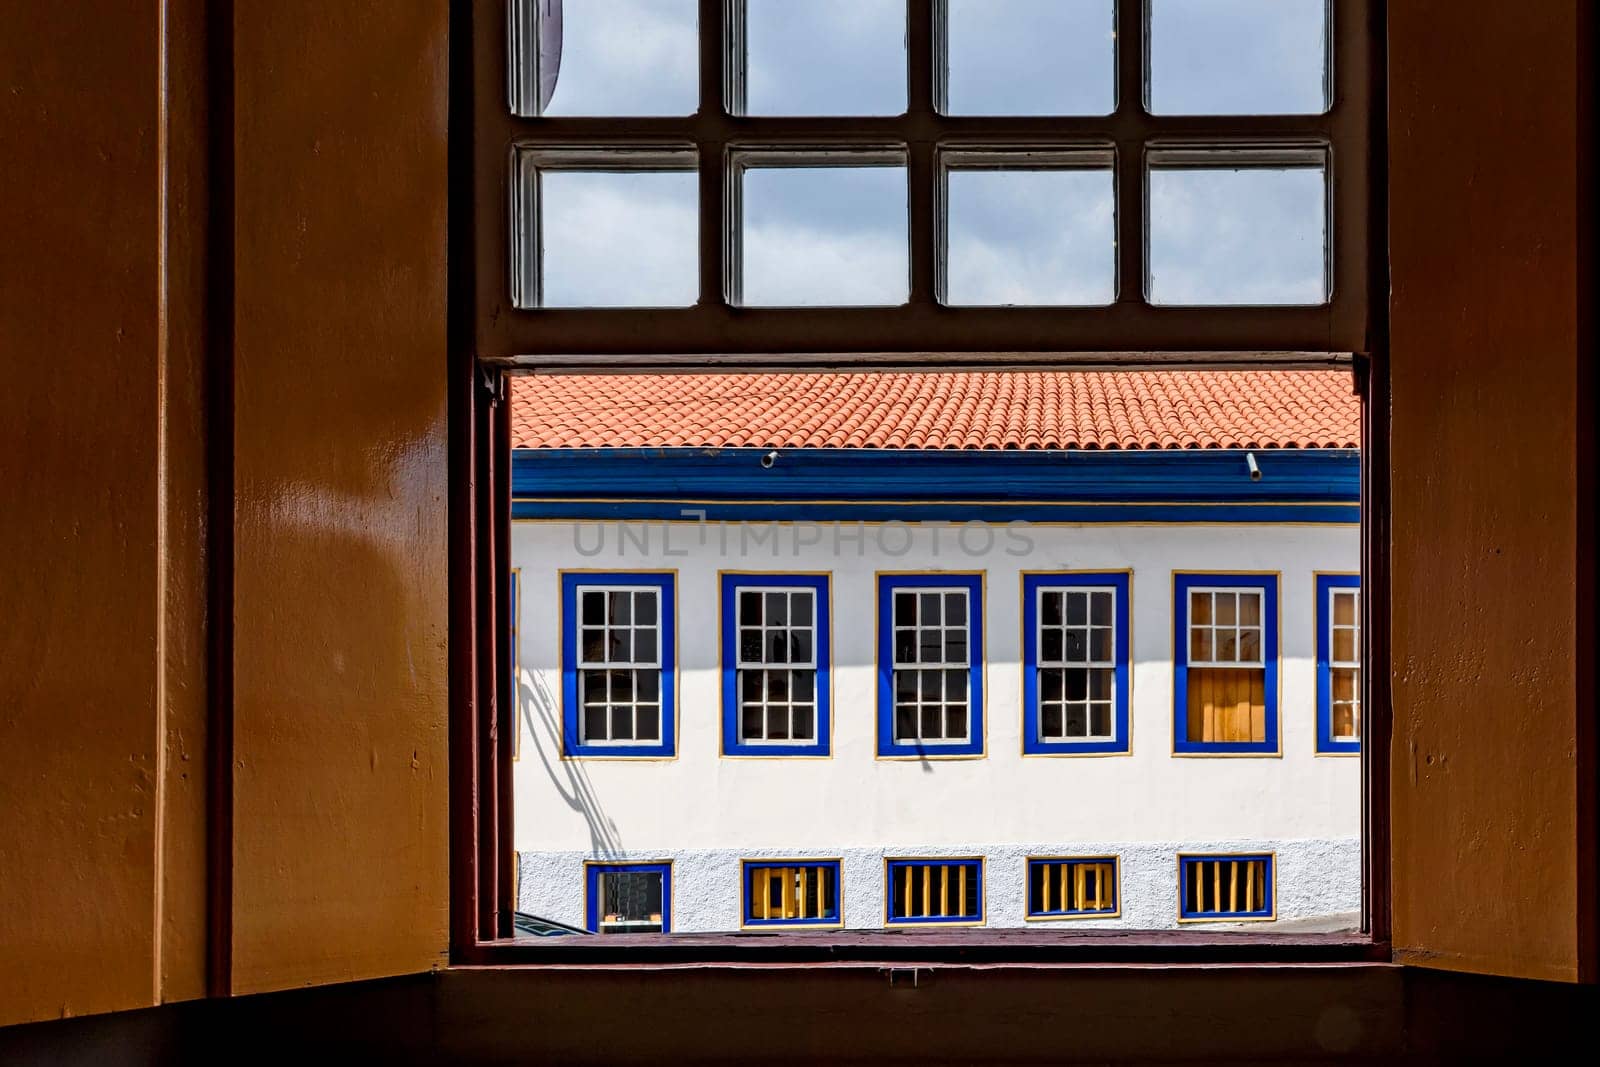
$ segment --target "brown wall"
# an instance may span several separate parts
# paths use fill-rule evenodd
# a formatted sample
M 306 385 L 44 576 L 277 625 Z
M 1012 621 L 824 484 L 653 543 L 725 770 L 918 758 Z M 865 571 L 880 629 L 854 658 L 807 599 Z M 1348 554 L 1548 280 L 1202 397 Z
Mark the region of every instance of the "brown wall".
M 1393 742 L 1394 936 L 1398 958 L 1420 964 L 1571 980 L 1579 971 L 1580 895 L 1593 873 L 1593 842 L 1580 838 L 1580 814 L 1594 799 L 1579 774 L 1579 716 L 1595 714 L 1577 695 L 1579 551 L 1594 551 L 1578 538 L 1579 416 L 1593 398 L 1579 388 L 1580 359 L 1594 358 L 1579 334 L 1578 49 L 1586 45 L 1577 5 L 1440 2 L 1390 4 L 1393 536 Z
M 0 17 L 0 355 L 6 403 L 0 431 L 0 915 L 0 1023 L 153 1004 L 199 994 L 205 977 L 205 699 L 219 679 L 204 668 L 207 506 L 233 525 L 230 789 L 210 810 L 230 812 L 232 904 L 218 923 L 232 955 L 223 983 L 243 992 L 427 969 L 446 953 L 445 310 L 445 2 L 241 3 L 234 21 L 228 114 L 208 114 L 207 36 L 201 0 L 4 1 Z M 1577 370 L 1575 43 L 1585 38 L 1569 5 L 1391 4 L 1394 315 L 1394 928 L 1403 960 L 1570 979 L 1591 959 L 1591 784 L 1577 674 Z M 201 314 L 225 265 L 206 260 L 208 196 L 220 189 L 237 203 L 228 220 L 236 287 L 223 315 L 234 327 L 231 440 L 199 416 L 218 317 Z M 216 119 L 236 157 L 228 175 L 209 173 L 203 134 Z M 222 455 L 237 499 L 207 500 L 206 455 Z M 717 994 L 715 983 L 673 984 L 688 1011 Z

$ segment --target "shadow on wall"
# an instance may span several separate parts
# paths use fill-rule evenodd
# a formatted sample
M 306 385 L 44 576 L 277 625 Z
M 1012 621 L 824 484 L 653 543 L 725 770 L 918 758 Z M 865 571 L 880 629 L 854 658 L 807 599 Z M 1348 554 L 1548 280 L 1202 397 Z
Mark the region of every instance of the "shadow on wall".
M 518 686 L 519 702 L 533 746 L 544 769 L 562 799 L 572 810 L 581 814 L 589 827 L 592 853 L 599 858 L 610 859 L 620 857 L 622 845 L 615 823 L 606 816 L 582 761 L 561 759 L 562 724 L 559 701 L 537 673 L 524 671 Z

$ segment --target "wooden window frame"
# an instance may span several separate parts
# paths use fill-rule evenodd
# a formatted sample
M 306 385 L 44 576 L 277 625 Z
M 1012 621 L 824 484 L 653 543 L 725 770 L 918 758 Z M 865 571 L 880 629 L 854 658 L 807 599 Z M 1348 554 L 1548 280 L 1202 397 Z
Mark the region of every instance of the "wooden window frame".
M 1207 923 L 1273 922 L 1277 919 L 1277 877 L 1276 852 L 1215 853 L 1180 853 L 1177 857 L 1177 920 L 1180 924 Z M 1192 910 L 1187 906 L 1187 882 L 1189 869 L 1196 864 L 1224 862 L 1261 862 L 1265 884 L 1262 908 L 1236 912 Z
M 473 46 L 472 169 L 477 268 L 472 283 L 472 346 L 481 360 L 501 365 L 557 367 L 771 364 L 777 352 L 786 366 L 841 362 L 840 353 L 874 354 L 883 362 L 929 352 L 961 356 L 961 363 L 1097 364 L 1141 353 L 1145 358 L 1225 365 L 1241 360 L 1315 366 L 1373 347 L 1370 221 L 1374 165 L 1370 126 L 1376 69 L 1373 0 L 1342 0 L 1329 6 L 1331 57 L 1328 111 L 1313 116 L 1172 116 L 1151 114 L 1146 106 L 1147 0 L 1118 0 L 1115 10 L 1116 110 L 1106 116 L 1018 117 L 947 116 L 942 113 L 944 6 L 940 0 L 908 0 L 906 113 L 895 117 L 764 117 L 730 112 L 728 34 L 737 0 L 701 0 L 698 7 L 700 107 L 684 117 L 524 117 L 512 113 L 508 59 L 534 0 L 469 0 L 468 28 Z M 512 234 L 531 232 L 520 195 L 508 196 L 507 176 L 519 151 L 535 151 L 572 166 L 573 153 L 647 154 L 664 150 L 694 152 L 699 181 L 699 303 L 676 309 L 523 309 L 513 295 L 527 290 Z M 1327 158 L 1329 301 L 1319 306 L 1157 306 L 1147 300 L 1147 171 L 1153 158 L 1188 167 L 1206 149 L 1232 153 L 1321 154 Z M 751 308 L 736 306 L 737 244 L 730 237 L 739 184 L 730 178 L 741 155 L 753 150 L 833 154 L 887 149 L 908 161 L 909 301 L 899 307 Z M 970 160 L 974 153 L 1068 153 L 1081 150 L 1115 156 L 1117 293 L 1106 307 L 947 307 L 939 301 L 944 198 L 940 156 Z
M 1317 707 L 1316 751 L 1318 755 L 1359 755 L 1362 750 L 1361 736 L 1365 716 L 1361 701 L 1363 684 L 1360 679 L 1365 672 L 1359 662 L 1355 664 L 1358 673 L 1356 710 L 1357 731 L 1355 740 L 1336 738 L 1333 733 L 1333 712 L 1332 673 L 1335 668 L 1347 668 L 1350 664 L 1334 660 L 1331 635 L 1333 623 L 1332 598 L 1339 592 L 1354 592 L 1357 599 L 1356 630 L 1358 657 L 1360 652 L 1361 626 L 1362 583 L 1360 574 L 1317 572 L 1314 576 L 1315 607 L 1314 611 L 1317 676 Z
M 674 759 L 677 755 L 678 738 L 677 571 L 644 570 L 588 571 L 564 570 L 559 573 L 560 609 L 562 759 Z M 614 666 L 608 663 L 596 667 L 582 661 L 581 594 L 591 592 L 653 592 L 657 599 L 657 656 L 654 664 L 631 661 Z M 587 669 L 645 671 L 653 668 L 658 676 L 658 737 L 653 740 L 590 742 L 583 739 L 582 673 Z
M 1262 572 L 1239 571 L 1217 572 L 1176 570 L 1172 572 L 1173 645 L 1172 650 L 1173 691 L 1173 725 L 1172 752 L 1174 756 L 1204 757 L 1209 756 L 1276 757 L 1282 755 L 1281 690 L 1281 612 L 1282 606 L 1281 575 L 1278 571 Z M 1189 657 L 1191 592 L 1251 591 L 1261 593 L 1261 648 L 1264 691 L 1264 738 L 1260 741 L 1208 741 L 1190 739 L 1187 734 L 1187 699 L 1191 670 L 1220 666 L 1212 660 L 1191 668 Z M 1237 666 L 1252 667 L 1254 663 L 1244 663 Z
M 1109 920 L 1120 919 L 1122 914 L 1122 897 L 1121 857 L 1117 855 L 1080 855 L 1064 856 L 1027 856 L 1024 868 L 1024 919 L 1031 923 L 1094 919 Z M 1035 911 L 1033 905 L 1033 876 L 1036 866 L 1063 866 L 1075 868 L 1081 865 L 1110 865 L 1111 896 L 1113 903 L 1111 909 L 1052 909 Z
M 1131 570 L 1090 572 L 1057 571 L 1045 572 L 1026 571 L 1021 575 L 1022 591 L 1022 755 L 1029 756 L 1131 755 L 1132 665 Z M 1045 593 L 1060 591 L 1111 592 L 1113 607 L 1113 654 L 1110 666 L 1114 673 L 1112 701 L 1112 737 L 1089 736 L 1079 740 L 1045 740 L 1040 734 L 1041 700 L 1039 689 L 1041 618 L 1041 598 Z
M 719 573 L 719 629 L 722 711 L 721 754 L 724 758 L 824 758 L 832 755 L 832 688 L 831 573 L 723 571 Z M 808 741 L 747 741 L 742 739 L 741 718 L 743 697 L 739 687 L 739 673 L 746 668 L 740 653 L 738 595 L 743 592 L 778 592 L 810 591 L 813 595 L 813 655 L 809 668 L 813 671 L 814 738 Z
M 742 858 L 740 868 L 741 902 L 741 929 L 777 930 L 786 929 L 838 929 L 843 927 L 844 899 L 842 882 L 843 862 L 840 858 L 803 857 Z M 803 868 L 826 872 L 822 877 L 832 882 L 824 882 L 824 889 L 819 895 L 819 903 L 831 888 L 834 915 L 828 916 L 777 918 L 756 915 L 754 877 L 760 870 Z
M 981 759 L 986 757 L 987 729 L 985 610 L 986 575 L 982 572 L 879 572 L 875 575 L 877 646 L 877 760 Z M 894 676 L 900 668 L 895 651 L 894 595 L 899 592 L 934 593 L 943 594 L 960 591 L 966 599 L 967 664 L 946 668 L 942 661 L 933 669 L 966 671 L 968 737 L 958 742 L 918 740 L 914 742 L 902 742 L 895 738 L 896 700 Z M 906 669 L 923 669 L 924 664 L 906 664 Z
M 657 874 L 661 879 L 662 894 L 661 935 L 671 934 L 672 890 L 672 860 L 662 861 L 632 862 L 586 861 L 583 868 L 585 891 L 585 928 L 594 934 L 603 935 L 601 914 L 600 879 L 607 874 Z M 646 937 L 650 934 L 633 934 L 629 937 Z
M 651 333 L 637 314 L 606 328 L 592 312 L 511 312 L 506 177 L 511 144 L 529 139 L 534 126 L 506 114 L 506 0 L 450 0 L 449 211 L 451 754 L 451 963 L 459 965 L 601 963 L 647 968 L 672 964 L 841 963 L 1175 964 L 1385 961 L 1391 958 L 1389 743 L 1390 468 L 1386 121 L 1384 7 L 1378 0 L 1341 0 L 1335 6 L 1334 105 L 1312 123 L 1336 155 L 1332 194 L 1335 303 L 1323 308 L 1145 308 L 1131 301 L 1090 309 L 902 308 L 885 317 L 876 309 L 746 309 L 718 322 L 713 345 L 687 333 Z M 1363 905 L 1360 934 L 1114 931 L 1036 928 L 1027 940 L 934 930 L 896 944 L 854 932 L 767 933 L 762 938 L 635 936 L 619 947 L 608 937 L 513 941 L 512 757 L 515 724 L 508 629 L 497 624 L 496 604 L 510 551 L 510 419 L 505 372 L 853 369 L 988 369 L 1033 367 L 1152 369 L 1350 366 L 1362 406 L 1363 699 L 1365 746 L 1361 756 Z M 1181 142 L 1225 140 L 1236 128 L 1236 118 L 1149 117 L 1123 105 L 1109 120 L 948 118 L 928 114 L 929 89 L 918 86 L 908 116 L 889 120 L 763 119 L 784 143 L 815 140 L 825 128 L 850 134 L 849 143 L 881 141 L 885 123 L 957 137 L 976 134 L 993 147 L 1068 141 L 1109 126 L 1115 143 L 1135 147 L 1150 133 Z M 583 143 L 604 143 L 624 128 L 631 141 L 670 142 L 673 122 L 685 122 L 712 137 L 746 136 L 749 120 L 694 116 L 688 120 L 539 120 L 541 131 L 562 129 Z M 1120 199 L 1137 207 L 1117 218 L 1120 245 L 1142 237 L 1141 200 L 1127 200 L 1127 167 L 1117 175 Z M 910 55 L 931 46 L 931 17 L 913 8 Z M 933 291 L 927 251 L 913 246 L 918 293 Z M 1142 71 L 1119 65 L 1119 102 L 1142 88 Z M 934 168 L 931 138 L 912 158 L 913 181 Z M 1125 3 L 1118 11 L 1119 40 L 1142 39 Z M 1291 140 L 1308 124 L 1299 117 L 1265 122 Z M 722 59 L 701 47 L 701 82 Z M 701 213 L 702 244 L 721 236 Z M 931 218 L 932 205 L 913 202 L 913 218 Z M 931 242 L 930 230 L 918 227 L 911 240 Z
M 987 925 L 986 897 L 987 883 L 986 856 L 961 856 L 887 856 L 883 860 L 884 924 L 885 928 L 938 926 L 945 927 L 970 927 Z M 921 869 L 925 875 L 921 889 L 925 911 L 932 894 L 932 870 L 936 868 L 945 868 L 957 871 L 971 870 L 975 872 L 976 910 L 972 912 L 963 911 L 952 914 L 895 917 L 894 872 L 901 869 Z M 963 876 L 957 873 L 955 895 L 958 909 L 964 892 Z M 941 885 L 941 911 L 947 911 L 950 892 L 947 885 Z M 908 890 L 915 895 L 919 890 L 913 882 L 908 884 Z

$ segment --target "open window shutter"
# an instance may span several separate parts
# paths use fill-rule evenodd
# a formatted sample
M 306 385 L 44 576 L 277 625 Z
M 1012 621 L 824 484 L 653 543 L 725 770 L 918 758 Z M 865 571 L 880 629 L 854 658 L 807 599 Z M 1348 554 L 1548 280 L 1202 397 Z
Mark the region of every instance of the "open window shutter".
M 1592 357 L 1579 300 L 1587 300 L 1580 236 L 1586 227 L 1578 108 L 1590 38 L 1582 5 L 1511 5 L 1483 2 L 1388 5 L 1392 416 L 1392 733 L 1390 755 L 1393 945 L 1399 962 L 1447 969 L 1570 981 L 1594 975 L 1594 763 L 1592 643 L 1592 450 L 1580 428 L 1592 417 L 1581 360 Z

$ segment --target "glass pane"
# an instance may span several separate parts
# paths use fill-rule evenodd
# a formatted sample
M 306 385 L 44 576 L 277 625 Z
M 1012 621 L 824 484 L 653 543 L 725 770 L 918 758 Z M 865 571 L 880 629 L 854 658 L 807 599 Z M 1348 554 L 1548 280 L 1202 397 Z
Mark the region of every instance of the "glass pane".
M 1326 0 L 1150 0 L 1150 55 L 1149 88 L 1151 111 L 1157 114 L 1312 114 L 1326 111 Z
M 659 741 L 660 727 L 660 711 L 658 706 L 650 705 L 640 705 L 637 710 L 636 715 L 637 729 L 636 736 L 637 740 L 652 741 Z
M 766 604 L 767 616 L 766 621 L 768 625 L 780 625 L 788 623 L 788 599 L 786 594 L 780 593 L 769 593 L 766 598 Z
M 795 740 L 815 740 L 815 723 L 814 706 L 807 704 L 793 706 L 792 715 L 792 735 Z
M 1350 594 L 1340 594 L 1336 593 L 1333 597 L 1333 622 L 1340 625 L 1353 625 L 1355 620 L 1355 597 Z
M 573 170 L 543 170 L 539 177 L 541 307 L 673 307 L 693 305 L 698 297 L 698 177 L 694 171 L 646 171 L 622 173 Z
M 952 739 L 965 739 L 967 735 L 967 711 L 965 705 L 945 705 L 945 726 L 944 737 Z
M 1066 732 L 1067 736 L 1074 737 L 1083 737 L 1087 732 L 1087 706 L 1080 703 L 1067 705 Z
M 1260 611 L 1261 593 L 1240 593 L 1239 598 L 1239 620 L 1241 624 L 1250 625 L 1260 625 Z
M 1111 725 L 1112 705 L 1106 701 L 1091 705 L 1091 720 L 1090 731 L 1093 736 L 1107 737 L 1111 736 L 1112 730 Z
M 1236 609 L 1239 595 L 1232 593 L 1215 594 L 1216 622 L 1223 625 L 1234 625 L 1236 618 Z
M 1097 592 L 1092 595 L 1092 604 L 1091 621 L 1098 626 L 1110 626 L 1113 620 L 1113 601 L 1112 594 L 1108 592 Z
M 788 710 L 786 706 L 769 706 L 767 714 L 767 738 L 771 740 L 789 740 L 789 727 Z
M 1103 115 L 1115 109 L 1113 0 L 948 0 L 948 77 L 946 113 L 954 115 Z
M 523 63 L 537 62 L 541 110 L 535 113 L 525 102 L 521 111 L 555 116 L 615 116 L 688 115 L 697 111 L 699 91 L 696 0 L 568 0 L 565 4 L 539 0 L 538 49 L 523 48 Z
M 894 600 L 895 625 L 912 625 L 915 621 L 915 607 L 916 601 L 915 594 L 907 593 L 896 593 Z
M 1041 736 L 1048 738 L 1060 736 L 1062 732 L 1063 710 L 1061 704 L 1045 704 L 1041 710 Z
M 612 740 L 630 740 L 634 739 L 633 726 L 633 708 L 629 705 L 617 705 L 611 707 L 611 729 L 610 736 Z
M 1350 662 L 1356 660 L 1356 651 L 1355 630 L 1338 628 L 1333 631 L 1333 659 L 1337 661 Z
M 952 305 L 1105 305 L 1115 298 L 1114 225 L 1114 186 L 1111 168 L 1007 170 L 952 169 L 948 175 L 948 263 L 945 302 Z
M 906 110 L 906 0 L 746 0 L 745 114 L 756 115 L 898 115 Z
M 1061 593 L 1047 592 L 1042 595 L 1041 604 L 1042 622 L 1047 625 L 1060 625 L 1063 619 L 1063 601 L 1065 594 Z
M 1152 303 L 1184 305 L 1315 305 L 1327 301 L 1325 171 L 1320 165 L 1274 168 L 1155 167 L 1149 174 L 1149 295 Z
M 744 171 L 742 251 L 743 265 L 742 304 L 749 306 L 806 306 L 899 305 L 908 298 L 908 236 L 906 174 L 904 166 L 876 167 L 754 167 Z
M 641 624 L 654 624 L 656 620 L 656 592 L 643 591 L 633 593 L 633 601 L 634 621 Z

